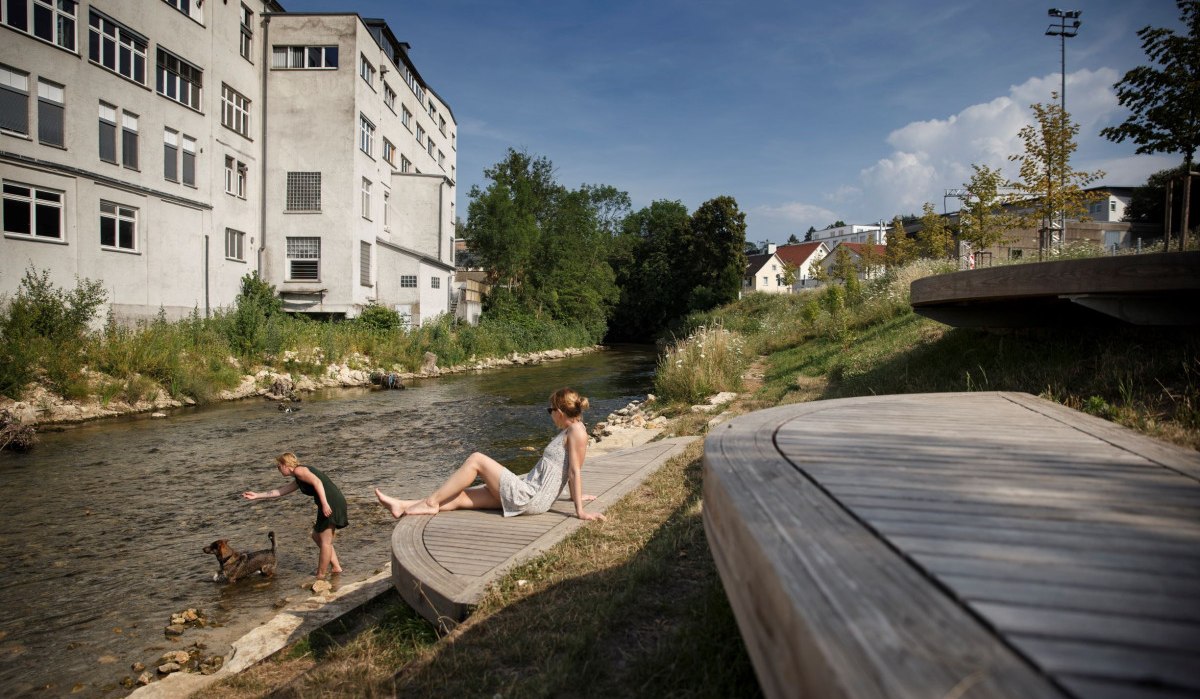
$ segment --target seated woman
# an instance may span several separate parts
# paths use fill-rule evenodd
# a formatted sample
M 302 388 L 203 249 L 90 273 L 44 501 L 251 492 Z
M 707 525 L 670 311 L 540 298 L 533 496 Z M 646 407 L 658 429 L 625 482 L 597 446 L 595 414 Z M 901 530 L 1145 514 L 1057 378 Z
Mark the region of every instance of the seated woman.
M 505 517 L 526 514 L 538 514 L 548 510 L 564 488 L 569 483 L 576 516 L 584 520 L 605 520 L 604 514 L 584 512 L 584 503 L 596 498 L 583 493 L 581 471 L 586 454 L 588 436 L 580 415 L 588 408 L 588 400 L 570 388 L 561 388 L 552 395 L 547 410 L 560 432 L 549 443 L 535 467 L 523 477 L 519 477 L 495 460 L 479 452 L 471 454 L 455 472 L 430 496 L 419 500 L 403 500 L 386 495 L 377 488 L 375 494 L 380 503 L 396 518 L 408 515 L 430 515 L 458 509 L 502 509 Z M 482 481 L 482 485 L 472 486 L 477 478 Z

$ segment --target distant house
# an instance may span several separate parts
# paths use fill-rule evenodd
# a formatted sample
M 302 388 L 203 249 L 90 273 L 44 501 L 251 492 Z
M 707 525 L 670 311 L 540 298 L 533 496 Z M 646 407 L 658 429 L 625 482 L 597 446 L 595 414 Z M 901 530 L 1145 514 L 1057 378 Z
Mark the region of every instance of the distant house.
M 816 288 L 821 283 L 812 278 L 813 267 L 819 264 L 820 260 L 829 255 L 829 248 L 822 242 L 807 242 L 797 244 L 783 245 L 776 248 L 775 253 L 783 263 L 796 267 L 792 291 L 800 291 L 806 289 Z
M 847 243 L 843 242 L 836 245 L 819 263 L 828 278 L 832 276 L 832 270 L 838 255 L 838 250 L 843 248 L 848 251 L 852 262 L 858 271 L 858 276 L 860 280 L 872 279 L 882 275 L 884 271 L 884 261 L 887 249 L 885 245 L 873 245 L 866 243 Z M 864 269 L 863 257 L 870 248 L 874 250 L 875 265 L 870 269 Z
M 755 292 L 776 293 L 790 293 L 791 288 L 784 279 L 785 272 L 783 263 L 776 253 L 774 245 L 768 245 L 768 252 L 746 256 L 748 261 L 743 278 L 743 294 Z

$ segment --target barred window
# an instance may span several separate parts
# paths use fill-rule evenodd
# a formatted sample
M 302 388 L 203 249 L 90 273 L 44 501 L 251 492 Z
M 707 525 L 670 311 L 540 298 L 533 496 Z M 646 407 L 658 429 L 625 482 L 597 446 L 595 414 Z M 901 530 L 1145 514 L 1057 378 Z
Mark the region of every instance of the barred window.
M 287 172 L 286 211 L 321 211 L 321 172 Z
M 336 69 L 338 65 L 338 46 L 272 46 L 272 68 L 279 69 Z
M 286 243 L 288 264 L 287 273 L 287 281 L 318 281 L 320 277 L 320 238 L 314 237 L 288 237 Z
M 400 275 L 400 288 L 417 288 L 417 275 Z
M 436 289 L 440 289 L 440 278 L 435 276 L 430 278 L 431 282 L 431 288 Z

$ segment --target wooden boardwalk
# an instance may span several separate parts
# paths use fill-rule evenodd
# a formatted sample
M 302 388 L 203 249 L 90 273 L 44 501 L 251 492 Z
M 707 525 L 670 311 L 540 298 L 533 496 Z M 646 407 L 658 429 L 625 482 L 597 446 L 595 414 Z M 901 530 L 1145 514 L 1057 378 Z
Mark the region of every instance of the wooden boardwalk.
M 883 396 L 797 404 L 751 413 L 716 427 L 705 442 L 704 522 L 719 571 L 765 694 L 774 697 L 1071 697 L 1097 699 L 1200 697 L 1200 454 L 1156 441 L 1118 426 L 1023 393 L 972 393 Z
M 449 628 L 460 622 L 483 597 L 489 584 L 513 566 L 544 551 L 563 539 L 584 522 L 574 517 L 574 506 L 565 492 L 550 511 L 539 515 L 504 518 L 499 511 L 455 511 L 432 516 L 403 517 L 396 526 L 392 538 L 392 578 L 394 586 L 411 606 L 435 624 Z M 583 474 L 585 491 L 598 497 L 585 508 L 589 511 L 602 511 L 639 485 L 669 459 L 680 452 L 697 437 L 667 439 L 586 459 Z

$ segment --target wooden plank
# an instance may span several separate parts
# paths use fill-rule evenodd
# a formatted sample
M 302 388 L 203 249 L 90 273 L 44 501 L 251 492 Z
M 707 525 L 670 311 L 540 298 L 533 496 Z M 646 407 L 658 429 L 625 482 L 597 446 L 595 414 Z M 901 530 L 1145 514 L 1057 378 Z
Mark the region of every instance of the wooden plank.
M 1009 635 L 1016 634 L 1094 642 L 1098 644 L 1126 645 L 1182 652 L 1200 656 L 1200 624 L 1141 618 L 988 602 L 970 602 L 971 606 L 997 628 Z
M 1165 557 L 1151 553 L 1115 552 L 1101 548 L 1093 550 L 1078 550 L 1037 545 L 1034 541 L 1024 545 L 942 540 L 903 536 L 888 537 L 890 541 L 905 552 L 913 554 L 934 554 L 967 558 L 983 558 L 1001 560 L 1016 564 L 1062 565 L 1068 562 L 1072 565 L 1082 565 L 1096 568 L 1135 571 L 1153 570 L 1156 574 L 1200 579 L 1200 559 Z
M 1200 586 L 1200 578 L 1172 576 L 1164 576 L 1156 571 L 1136 570 L 1132 571 L 1109 568 L 1099 568 L 1078 564 L 1067 566 L 1031 566 L 1013 565 L 1011 561 L 995 559 L 978 559 L 905 552 L 923 568 L 939 578 L 949 575 L 961 575 L 973 577 L 989 577 L 1008 580 L 1070 585 L 1084 589 L 1121 590 L 1178 596 L 1192 596 Z
M 1200 692 L 1200 656 L 1168 649 L 1152 649 L 1130 646 L 1088 643 L 1014 633 L 1009 639 L 1017 648 L 1029 655 L 1038 657 L 1044 666 L 1051 672 L 1117 681 L 1132 684 L 1139 683 L 1164 687 L 1177 687 L 1193 692 Z
M 944 511 L 940 508 L 934 509 L 927 505 L 915 507 L 874 506 L 877 500 L 865 505 L 861 500 L 848 502 L 839 497 L 864 519 L 873 523 L 915 523 L 929 525 L 952 525 L 969 522 L 977 526 L 1056 534 L 1060 533 L 1097 537 L 1124 536 L 1136 532 L 1151 531 L 1157 539 L 1200 547 L 1200 522 L 1172 518 L 1146 517 L 1132 520 L 1117 518 L 1091 518 L 1078 511 L 1070 511 L 1064 514 L 1079 513 L 1077 517 L 1064 516 L 1063 510 L 1024 508 L 987 508 L 987 514 L 980 513 L 978 508 Z
M 1058 691 L 998 642 L 969 615 L 863 527 L 781 457 L 772 441 L 778 422 L 792 413 L 786 407 L 740 417 L 715 429 L 705 443 L 704 522 L 719 570 L 765 694 L 771 696 L 924 697 L 947 695 L 968 678 L 977 678 L 971 696 L 1059 696 Z
M 488 585 L 512 566 L 537 554 L 566 537 L 580 525 L 569 499 L 561 497 L 547 513 L 535 516 L 506 518 L 494 511 L 455 511 L 428 517 L 404 517 L 397 522 L 392 537 L 392 583 L 408 603 L 426 618 L 447 629 L 461 621 L 485 593 Z M 598 498 L 587 506 L 590 511 L 603 510 L 626 494 L 673 456 L 680 453 L 694 438 L 675 438 L 588 459 L 584 486 Z
M 1012 529 L 994 524 L 990 526 L 964 519 L 962 523 L 939 523 L 933 524 L 868 520 L 874 529 L 890 539 L 897 537 L 912 537 L 930 541 L 943 540 L 967 543 L 988 543 L 1022 545 L 1033 545 L 1050 550 L 1083 552 L 1094 550 L 1176 556 L 1182 559 L 1191 559 L 1191 563 L 1200 569 L 1200 548 L 1193 543 L 1146 537 L 1144 532 L 1126 530 L 1119 532 L 1111 531 L 1101 539 L 1096 532 L 1065 532 L 1035 531 L 1019 528 Z
M 1174 621 L 1181 621 L 1200 624 L 1200 588 L 1176 595 L 1141 591 L 1133 592 L 1118 590 L 1086 588 L 1074 585 L 999 578 L 979 578 L 962 575 L 942 574 L 937 577 L 962 600 L 1034 605 L 1059 609 Z

